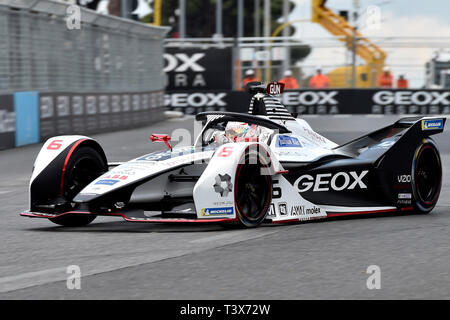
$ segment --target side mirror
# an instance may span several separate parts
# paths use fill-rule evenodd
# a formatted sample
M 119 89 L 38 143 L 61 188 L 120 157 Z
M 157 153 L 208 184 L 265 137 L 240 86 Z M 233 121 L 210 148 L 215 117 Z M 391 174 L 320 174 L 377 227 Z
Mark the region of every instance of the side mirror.
M 169 142 L 171 139 L 172 138 L 168 135 L 160 134 L 153 134 L 150 136 L 150 140 L 153 142 L 164 142 L 169 149 L 170 150 L 172 151 L 172 148 Z

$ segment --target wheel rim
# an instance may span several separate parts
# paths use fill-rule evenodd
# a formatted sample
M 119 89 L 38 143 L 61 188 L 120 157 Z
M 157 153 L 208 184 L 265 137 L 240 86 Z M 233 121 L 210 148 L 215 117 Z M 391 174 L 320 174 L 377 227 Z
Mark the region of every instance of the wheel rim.
M 268 200 L 270 197 L 270 188 L 267 188 L 270 178 L 269 176 L 261 174 L 261 163 L 257 164 L 251 164 L 241 165 L 237 173 L 238 177 L 238 183 L 236 184 L 237 204 L 240 213 L 244 218 L 250 222 L 256 222 L 263 218 L 268 207 Z
M 441 166 L 440 161 L 435 149 L 430 145 L 425 145 L 420 151 L 417 158 L 417 163 L 415 167 L 415 185 L 418 197 L 420 201 L 427 205 L 433 205 L 437 199 L 440 190 L 441 176 Z
M 76 195 L 90 183 L 103 173 L 103 169 L 101 164 L 95 159 L 89 156 L 85 156 L 80 158 L 76 160 L 70 173 L 65 194 L 68 199 L 72 199 Z

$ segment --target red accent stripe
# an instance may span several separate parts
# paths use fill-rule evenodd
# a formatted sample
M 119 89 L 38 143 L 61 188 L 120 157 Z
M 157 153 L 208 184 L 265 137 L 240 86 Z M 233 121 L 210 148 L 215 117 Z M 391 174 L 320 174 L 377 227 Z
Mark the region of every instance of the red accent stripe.
M 400 209 L 402 210 L 400 211 L 405 211 L 412 210 L 415 208 L 413 207 L 404 207 Z
M 272 221 L 273 224 L 284 223 L 297 222 L 301 221 L 298 219 L 289 219 L 285 220 L 282 220 Z
M 64 165 L 62 171 L 60 187 L 60 192 L 61 196 L 63 195 L 63 191 L 64 177 L 66 170 L 67 165 L 70 158 L 70 157 L 75 150 L 78 145 L 88 139 L 82 139 L 77 141 L 76 141 L 69 151 L 65 159 Z
M 281 170 L 276 173 L 278 174 L 285 174 L 289 173 L 289 170 Z
M 159 219 L 132 219 L 128 218 L 125 214 L 119 213 L 99 213 L 84 211 L 70 211 L 62 213 L 52 216 L 50 216 L 32 212 L 23 212 L 19 215 L 24 216 L 38 218 L 54 218 L 73 213 L 78 214 L 89 214 L 101 216 L 118 216 L 122 217 L 125 221 L 132 222 L 150 222 L 173 223 L 206 223 L 229 222 L 234 222 L 239 220 L 236 218 L 225 218 L 203 219 L 169 219 L 171 218 L 163 219 L 165 218 Z
M 396 209 L 387 209 L 383 210 L 365 211 L 352 212 L 348 212 L 332 213 L 327 213 L 327 216 L 330 217 L 344 216 L 353 215 L 368 214 L 377 213 L 390 212 L 394 212 L 398 210 Z

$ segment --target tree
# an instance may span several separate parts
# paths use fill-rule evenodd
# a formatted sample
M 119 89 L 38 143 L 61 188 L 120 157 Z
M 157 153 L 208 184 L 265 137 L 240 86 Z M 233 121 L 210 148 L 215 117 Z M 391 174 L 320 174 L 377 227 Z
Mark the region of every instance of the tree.
M 216 29 L 215 20 L 216 0 L 186 0 L 186 32 L 188 37 L 210 37 L 214 34 Z M 224 37 L 237 37 L 237 19 L 238 11 L 237 0 L 223 0 L 223 24 L 222 29 Z M 164 0 L 162 3 L 162 25 L 172 26 L 171 36 L 178 35 L 178 24 L 179 18 L 175 13 L 179 5 L 179 0 Z M 255 1 L 246 0 L 244 3 L 244 37 L 250 37 L 255 36 L 254 23 Z M 283 0 L 271 0 L 271 33 L 281 25 L 278 21 L 282 16 Z M 311 51 L 310 46 L 304 46 L 291 49 L 291 58 L 293 63 L 306 57 Z M 263 23 L 264 10 L 263 5 L 264 1 L 261 0 L 258 12 L 261 24 Z M 141 19 L 144 22 L 153 22 L 153 13 Z M 289 25 L 289 35 L 294 34 L 295 28 Z M 294 9 L 295 4 L 290 0 L 290 12 Z M 264 30 L 262 24 L 260 30 Z
M 189 37 L 211 37 L 216 31 L 215 20 L 216 0 L 188 0 L 186 3 L 186 32 Z M 238 11 L 237 4 L 238 0 L 223 0 L 223 24 L 222 28 L 224 37 L 235 37 L 237 33 L 237 17 Z M 178 17 L 174 14 L 179 5 L 179 0 L 164 0 L 162 3 L 162 24 L 171 26 L 173 31 L 177 31 L 178 27 Z M 248 0 L 244 2 L 244 37 L 254 36 L 254 9 L 255 1 Z M 283 0 L 271 0 L 271 30 L 272 32 L 281 24 L 276 21 L 282 16 L 282 10 Z M 258 11 L 261 23 L 263 22 L 263 1 L 261 0 L 261 6 Z M 145 22 L 153 22 L 153 13 L 141 19 Z M 291 10 L 294 8 L 294 3 L 290 2 Z

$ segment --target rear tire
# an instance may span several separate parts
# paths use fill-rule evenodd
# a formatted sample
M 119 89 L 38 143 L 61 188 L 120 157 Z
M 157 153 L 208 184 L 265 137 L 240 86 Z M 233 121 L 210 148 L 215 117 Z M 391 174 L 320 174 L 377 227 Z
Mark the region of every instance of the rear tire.
M 71 203 L 73 199 L 84 187 L 108 170 L 107 164 L 103 158 L 97 150 L 87 146 L 76 149 L 70 157 L 66 167 L 66 171 L 64 175 L 63 188 L 63 197 L 67 200 L 67 204 L 62 211 L 69 211 L 73 209 L 74 204 Z M 95 215 L 85 214 L 68 214 L 60 217 L 48 219 L 56 224 L 64 226 L 83 226 L 92 222 L 96 217 Z
M 236 171 L 234 195 L 235 201 L 236 213 L 239 223 L 243 226 L 249 228 L 259 226 L 265 219 L 269 210 L 272 199 L 272 183 L 271 176 L 267 174 L 261 174 L 261 169 L 269 167 L 268 161 L 256 152 L 247 151 L 242 161 L 238 166 Z
M 417 212 L 425 214 L 430 212 L 435 206 L 439 197 L 442 183 L 442 166 L 438 148 L 432 139 L 426 139 L 423 144 L 418 147 L 415 153 L 413 161 L 411 177 L 412 188 L 414 200 L 413 206 Z

